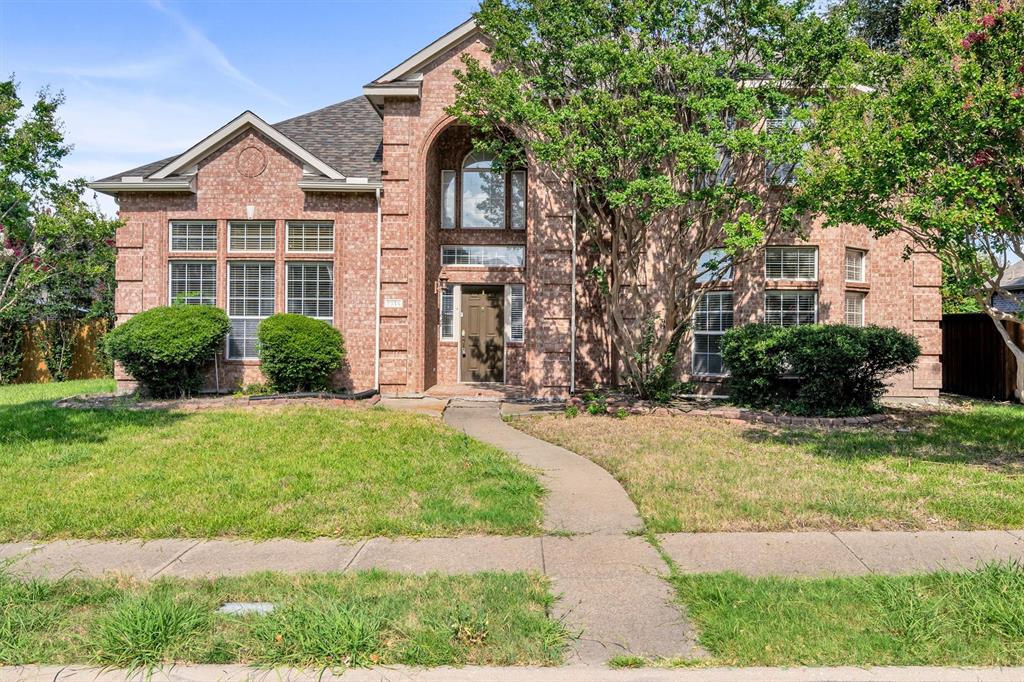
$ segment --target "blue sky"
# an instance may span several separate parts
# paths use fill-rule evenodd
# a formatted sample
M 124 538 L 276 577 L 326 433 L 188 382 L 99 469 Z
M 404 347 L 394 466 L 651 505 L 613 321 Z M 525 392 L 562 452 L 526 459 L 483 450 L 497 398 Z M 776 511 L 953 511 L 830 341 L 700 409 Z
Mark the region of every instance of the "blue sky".
M 360 87 L 469 17 L 477 0 L 382 0 L 189 2 L 170 0 L 112 0 L 102 1 L 0 0 L 0 77 L 15 76 L 25 101 L 43 86 L 64 91 L 68 101 L 62 111 L 68 140 L 76 146 L 65 167 L 66 175 L 95 179 L 180 152 L 248 108 L 271 123 L 361 94 Z M 102 200 L 103 209 L 113 212 L 113 201 Z

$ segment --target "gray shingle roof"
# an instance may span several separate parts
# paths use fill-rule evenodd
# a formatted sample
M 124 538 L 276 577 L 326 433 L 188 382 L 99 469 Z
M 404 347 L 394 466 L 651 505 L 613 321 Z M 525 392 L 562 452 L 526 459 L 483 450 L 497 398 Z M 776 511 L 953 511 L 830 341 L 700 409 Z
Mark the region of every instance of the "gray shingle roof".
M 379 182 L 381 175 L 382 149 L 382 122 L 379 115 L 365 97 L 359 96 L 272 125 L 275 128 L 315 156 L 347 177 L 366 177 L 371 182 Z M 176 158 L 174 155 L 100 180 L 116 182 L 125 176 L 148 176 Z
M 1002 279 L 1000 283 L 1003 288 L 1010 290 L 1016 290 L 1020 289 L 1024 290 L 1024 261 L 1020 261 L 1009 266 L 1005 271 Z

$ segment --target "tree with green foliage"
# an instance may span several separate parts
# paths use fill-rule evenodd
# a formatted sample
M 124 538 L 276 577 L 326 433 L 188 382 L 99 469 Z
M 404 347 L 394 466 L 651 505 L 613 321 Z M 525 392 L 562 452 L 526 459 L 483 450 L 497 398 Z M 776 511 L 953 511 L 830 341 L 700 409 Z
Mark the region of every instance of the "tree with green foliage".
M 855 30 L 857 35 L 866 41 L 872 48 L 893 51 L 899 50 L 904 15 L 909 9 L 911 13 L 917 9 L 905 0 L 855 0 L 856 12 Z M 968 0 L 940 0 L 938 10 L 942 12 L 966 9 L 969 5 Z M 914 16 L 910 14 L 905 19 L 912 21 Z
M 13 80 L 0 82 L 0 328 L 0 384 L 14 380 L 20 363 L 20 341 L 25 323 L 41 320 L 48 322 L 39 339 L 53 378 L 62 379 L 70 365 L 70 350 L 81 319 L 112 316 L 114 251 L 113 238 L 119 223 L 105 218 L 81 199 L 85 186 L 82 180 L 63 181 L 59 176 L 61 164 L 72 148 L 66 142 L 57 112 L 65 98 L 43 91 L 27 112 Z
M 703 293 L 719 284 L 730 267 L 751 258 L 774 232 L 798 228 L 800 222 L 788 199 L 793 170 L 803 154 L 809 106 L 848 82 L 850 17 L 840 12 L 818 17 L 807 3 L 782 0 L 581 0 L 570 4 L 548 0 L 484 0 L 475 18 L 489 39 L 491 66 L 468 57 L 458 75 L 457 100 L 450 111 L 473 130 L 475 144 L 505 164 L 533 162 L 544 167 L 546 176 L 573 192 L 582 244 L 602 293 L 610 335 L 625 367 L 625 378 L 644 398 L 663 389 L 664 380 L 674 380 L 675 351 Z M 766 158 L 774 181 L 766 184 Z
M 807 177 L 800 183 L 801 201 L 808 209 L 824 211 L 830 224 L 852 223 L 865 225 L 878 237 L 899 231 L 911 237 L 917 248 L 935 254 L 959 290 L 968 294 L 990 317 L 1018 363 L 1016 396 L 1024 402 L 1024 349 L 1017 345 L 1003 324 L 1021 319 L 991 305 L 996 294 L 1024 302 L 999 286 L 1007 265 L 1024 254 L 1024 5 L 1020 2 L 978 3 L 968 10 L 939 13 L 934 0 L 916 0 L 904 30 L 903 54 L 874 53 L 868 72 L 875 74 L 874 90 L 838 99 L 821 110 L 817 150 L 807 158 Z

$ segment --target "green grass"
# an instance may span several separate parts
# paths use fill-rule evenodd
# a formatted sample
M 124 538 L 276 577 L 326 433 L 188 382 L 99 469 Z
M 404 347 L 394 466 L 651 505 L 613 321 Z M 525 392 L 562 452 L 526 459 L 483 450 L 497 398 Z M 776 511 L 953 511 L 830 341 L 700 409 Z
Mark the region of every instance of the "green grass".
M 266 407 L 193 411 L 107 409 L 87 410 L 53 408 L 51 402 L 62 396 L 113 390 L 109 380 L 0 387 L 0 541 L 64 538 L 139 538 L 232 536 L 257 539 L 279 537 L 451 536 L 470 533 L 529 534 L 540 532 L 542 489 L 534 476 L 509 455 L 471 439 L 427 417 L 373 408 Z
M 546 616 L 552 602 L 546 578 L 524 573 L 484 573 L 460 576 L 413 576 L 373 571 L 364 573 L 290 576 L 269 573 L 205 580 L 163 580 L 153 583 L 120 582 L 113 579 L 21 582 L 0 574 L 0 665 L 73 663 L 138 668 L 173 662 L 313 666 L 361 666 L 381 664 L 436 665 L 559 665 L 569 637 L 562 624 Z M 272 602 L 277 608 L 269 615 L 230 616 L 215 612 L 221 604 L 231 601 Z
M 676 576 L 671 579 L 679 597 L 700 632 L 699 642 L 713 657 L 702 665 L 779 666 L 806 665 L 1021 665 L 1024 661 L 1024 569 L 1019 565 L 993 565 L 971 572 L 891 577 L 878 576 L 824 579 L 747 578 L 734 574 Z
M 572 419 L 556 416 L 519 420 L 515 427 L 586 456 L 613 474 L 623 484 L 643 516 L 652 532 L 846 529 L 971 529 L 1024 527 L 1024 406 L 977 405 L 969 411 L 922 416 L 911 420 L 908 432 L 889 427 L 840 431 L 781 429 L 696 417 L 631 417 L 624 420 L 583 416 Z

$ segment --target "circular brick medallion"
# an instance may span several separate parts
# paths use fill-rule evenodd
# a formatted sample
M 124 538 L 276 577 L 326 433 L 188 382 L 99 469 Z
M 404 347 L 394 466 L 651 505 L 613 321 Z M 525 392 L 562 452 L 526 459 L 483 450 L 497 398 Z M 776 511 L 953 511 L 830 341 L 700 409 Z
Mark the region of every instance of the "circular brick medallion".
M 237 167 L 241 175 L 251 178 L 256 177 L 263 173 L 267 166 L 267 158 L 263 151 L 256 147 L 251 146 L 242 150 L 237 157 Z

